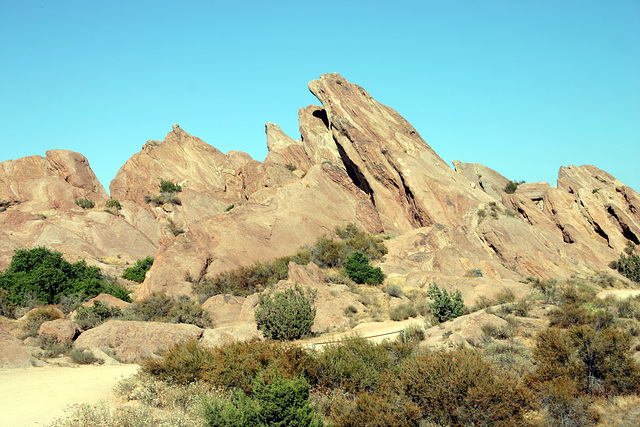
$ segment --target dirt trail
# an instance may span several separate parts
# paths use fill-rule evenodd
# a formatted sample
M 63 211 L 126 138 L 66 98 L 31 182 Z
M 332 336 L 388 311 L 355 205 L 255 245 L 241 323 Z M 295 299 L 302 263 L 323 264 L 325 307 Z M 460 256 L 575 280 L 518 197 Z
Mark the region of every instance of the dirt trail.
M 91 404 L 107 400 L 113 395 L 113 388 L 122 379 L 134 374 L 138 369 L 139 365 L 124 365 L 98 366 L 89 366 L 65 367 L 52 366 L 17 369 L 0 369 L 0 426 L 12 427 L 27 426 L 45 426 L 52 422 L 65 416 L 65 411 L 70 405 L 87 403 Z

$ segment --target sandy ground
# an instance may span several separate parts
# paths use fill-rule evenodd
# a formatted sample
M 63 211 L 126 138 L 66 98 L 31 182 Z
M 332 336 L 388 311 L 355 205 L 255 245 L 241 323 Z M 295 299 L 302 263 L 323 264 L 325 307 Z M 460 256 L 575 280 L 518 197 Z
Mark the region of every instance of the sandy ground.
M 113 388 L 122 379 L 134 374 L 138 369 L 139 365 L 122 365 L 100 366 L 93 365 L 89 366 L 63 367 L 55 366 L 37 367 L 21 369 L 0 369 L 0 426 L 6 427 L 31 426 L 45 426 L 52 422 L 65 416 L 66 412 L 70 405 L 87 403 L 91 404 L 109 400 L 113 395 Z

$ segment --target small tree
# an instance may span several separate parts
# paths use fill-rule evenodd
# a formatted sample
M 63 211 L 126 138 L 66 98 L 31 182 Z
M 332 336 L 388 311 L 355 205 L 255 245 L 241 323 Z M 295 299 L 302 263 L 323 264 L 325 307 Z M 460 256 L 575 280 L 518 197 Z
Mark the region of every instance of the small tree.
M 316 308 L 312 306 L 317 292 L 309 290 L 305 291 L 297 285 L 295 287 L 270 295 L 259 295 L 259 303 L 255 313 L 258 329 L 262 331 L 267 338 L 271 339 L 288 341 L 302 338 L 310 333 L 316 314 Z
M 438 286 L 435 282 L 430 285 L 428 292 L 428 296 L 434 301 L 429 304 L 433 315 L 437 322 L 442 322 L 448 320 L 453 319 L 462 315 L 465 307 L 460 290 L 456 290 L 455 294 L 452 295 L 447 292 L 443 285 L 442 291 Z
M 640 282 L 640 256 L 635 254 L 631 254 L 627 256 L 622 252 L 618 261 L 617 262 L 617 269 L 622 275 L 635 282 Z
M 355 250 L 349 257 L 346 262 L 344 271 L 348 277 L 357 283 L 362 284 L 381 284 L 384 280 L 384 274 L 379 267 L 372 267 L 367 256 L 361 252 Z

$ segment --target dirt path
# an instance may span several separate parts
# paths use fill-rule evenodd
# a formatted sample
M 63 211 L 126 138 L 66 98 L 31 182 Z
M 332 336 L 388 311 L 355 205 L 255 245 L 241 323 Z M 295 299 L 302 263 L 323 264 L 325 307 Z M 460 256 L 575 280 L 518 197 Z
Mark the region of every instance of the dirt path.
M 139 365 L 92 366 L 62 367 L 51 366 L 20 369 L 0 369 L 0 426 L 12 427 L 27 426 L 44 426 L 65 416 L 65 411 L 70 405 L 88 403 L 97 403 L 108 399 L 112 396 L 114 386 L 122 379 L 134 374 L 138 369 Z

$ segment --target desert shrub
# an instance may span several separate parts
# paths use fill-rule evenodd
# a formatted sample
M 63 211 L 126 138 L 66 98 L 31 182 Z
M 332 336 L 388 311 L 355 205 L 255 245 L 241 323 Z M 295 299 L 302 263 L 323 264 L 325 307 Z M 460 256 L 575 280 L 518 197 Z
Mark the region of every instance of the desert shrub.
M 575 382 L 578 392 L 595 394 L 625 394 L 637 392 L 640 386 L 640 369 L 630 356 L 630 336 L 626 331 L 610 328 L 597 329 L 591 325 L 580 325 L 567 330 L 556 328 L 548 328 L 538 335 L 533 353 L 537 368 L 530 377 L 530 381 L 535 384 L 543 384 L 562 378 Z
M 440 289 L 435 282 L 430 285 L 428 292 L 428 296 L 434 301 L 430 305 L 432 315 L 438 323 L 458 317 L 462 315 L 464 310 L 464 302 L 460 291 L 457 289 L 454 295 L 449 294 L 445 288 Z
M 199 298 L 202 302 L 211 296 L 221 294 L 230 294 L 238 296 L 247 296 L 258 292 L 262 292 L 267 286 L 275 284 L 280 280 L 284 280 L 288 278 L 288 266 L 290 262 L 294 262 L 300 265 L 305 265 L 309 263 L 311 255 L 308 250 L 300 249 L 295 255 L 278 258 L 270 262 L 263 263 L 259 262 L 255 262 L 253 266 L 247 267 L 242 267 L 226 272 L 220 274 L 213 278 L 204 277 L 201 273 L 201 277 L 193 281 L 193 289 L 195 293 L 199 295 Z
M 43 306 L 34 309 L 27 314 L 26 320 L 23 326 L 23 334 L 21 335 L 21 339 L 37 336 L 40 326 L 46 321 L 55 320 L 61 318 L 60 312 L 55 307 L 49 306 Z
M 171 231 L 174 236 L 185 233 L 185 230 L 177 226 L 173 220 L 169 218 L 168 221 L 167 228 Z
M 69 353 L 70 358 L 74 363 L 82 365 L 87 365 L 97 363 L 104 363 L 104 361 L 94 356 L 94 354 L 89 350 L 78 348 L 71 350 L 70 355 Z
M 497 294 L 495 300 L 496 304 L 500 304 L 511 303 L 515 301 L 515 295 L 511 289 L 506 289 Z
M 0 316 L 8 317 L 9 318 L 13 318 L 15 313 L 15 307 L 9 303 L 9 293 L 4 289 L 0 288 Z
M 549 382 L 543 385 L 540 390 L 540 398 L 544 412 L 545 419 L 550 426 L 570 426 L 583 427 L 594 426 L 598 424 L 599 418 L 597 413 L 592 406 L 592 397 L 581 395 L 574 380 L 564 377 L 560 377 Z
M 389 368 L 396 365 L 404 358 L 408 357 L 416 343 L 405 344 L 400 341 L 390 342 L 386 341 L 382 344 L 377 344 L 364 338 L 355 336 L 347 338 L 337 343 L 328 344 L 314 355 L 315 366 L 306 374 L 311 383 L 322 389 L 343 389 L 352 393 L 357 393 L 365 391 L 375 393 L 379 388 L 381 375 Z
M 398 298 L 402 297 L 404 294 L 401 287 L 397 285 L 387 285 L 383 290 L 384 292 L 393 297 Z
M 182 297 L 175 301 L 167 315 L 169 323 L 178 323 L 193 324 L 201 328 L 209 328 L 213 327 L 213 322 L 208 312 L 201 307 L 196 301 L 192 301 L 187 297 Z
M 260 373 L 264 373 L 268 378 L 270 373 L 277 372 L 285 378 L 291 378 L 303 375 L 313 369 L 313 361 L 305 351 L 299 347 L 285 345 L 281 343 L 257 340 L 232 343 L 215 348 L 211 348 L 200 345 L 195 339 L 187 342 L 174 345 L 159 358 L 147 359 L 141 362 L 142 371 L 168 383 L 185 384 L 201 381 L 207 382 L 215 386 L 230 389 L 240 388 L 247 393 L 251 392 L 253 379 Z
M 227 206 L 224 211 L 227 212 L 231 210 L 235 207 L 235 204 L 231 204 Z
M 550 326 L 556 326 L 562 328 L 568 328 L 577 325 L 593 324 L 596 328 L 600 329 L 608 327 L 612 325 L 614 321 L 614 315 L 606 310 L 600 309 L 596 309 L 592 311 L 587 309 L 584 304 L 572 303 L 566 303 L 550 312 Z
M 111 199 L 105 202 L 105 208 L 109 209 L 113 209 L 118 210 L 122 209 L 122 206 L 119 201 L 114 199 Z
M 344 228 L 336 227 L 336 233 L 343 241 L 348 248 L 350 252 L 358 251 L 363 253 L 372 260 L 376 260 L 382 258 L 388 251 L 383 242 L 383 237 L 369 234 L 358 229 L 354 224 L 350 223 Z
M 284 166 L 290 171 L 293 172 L 298 169 L 297 168 L 294 164 L 289 163 Z
M 516 192 L 518 185 L 523 184 L 526 182 L 524 181 L 509 181 L 506 185 L 504 189 L 504 191 L 508 194 L 512 194 Z
M 289 341 L 301 338 L 309 334 L 313 325 L 317 309 L 312 305 L 317 292 L 309 290 L 305 291 L 297 285 L 295 287 L 273 294 L 260 295 L 258 306 L 255 311 L 255 316 L 258 327 L 268 339 Z
M 37 357 L 44 359 L 54 358 L 63 355 L 69 354 L 72 345 L 71 341 L 61 341 L 54 335 L 44 334 L 39 336 L 37 340 L 38 346 L 43 350 L 37 354 Z
M 456 350 L 448 353 L 434 353 L 406 359 L 401 365 L 399 371 L 400 386 L 405 395 L 422 410 L 425 421 L 441 425 L 456 426 L 479 425 L 494 425 L 511 426 L 524 425 L 523 415 L 529 408 L 527 391 L 521 387 L 511 378 L 498 372 L 476 352 L 469 350 Z
M 277 377 L 267 383 L 263 378 L 259 377 L 254 381 L 252 397 L 247 396 L 243 391 L 236 392 L 230 402 L 204 401 L 204 415 L 207 425 L 213 427 L 233 427 L 288 426 L 295 427 L 320 426 L 325 425 L 321 417 L 315 414 L 309 400 L 309 385 L 305 379 L 301 378 L 288 379 Z
M 622 252 L 616 266 L 617 269 L 622 275 L 635 282 L 640 282 L 640 256 L 635 254 L 626 255 Z
M 396 306 L 390 312 L 390 318 L 395 321 L 400 321 L 405 320 L 411 317 L 417 317 L 417 310 L 412 304 L 408 303 L 404 303 Z
M 78 307 L 74 321 L 82 330 L 87 330 L 95 327 L 113 318 L 118 318 L 122 316 L 122 310 L 116 306 L 110 307 L 102 302 L 95 300 L 92 306 L 86 307 Z
M 349 257 L 345 263 L 345 267 L 344 270 L 347 276 L 355 282 L 361 284 L 379 284 L 383 282 L 385 277 L 380 267 L 373 267 L 370 265 L 368 257 L 363 253 L 355 250 Z
M 531 308 L 531 302 L 526 298 L 524 298 L 520 300 L 513 306 L 513 311 L 516 316 L 523 317 L 527 317 Z
M 183 191 L 180 185 L 167 180 L 162 179 L 160 183 L 159 188 L 160 192 L 163 193 L 175 193 Z
M 75 199 L 75 201 L 76 205 L 77 205 L 83 209 L 91 209 L 95 207 L 95 202 L 92 201 L 86 198 L 81 198 L 79 199 Z
M 125 279 L 140 283 L 144 282 L 146 272 L 150 269 L 154 261 L 154 257 L 148 256 L 143 259 L 136 261 L 135 265 L 125 269 L 121 277 Z
M 404 396 L 389 391 L 382 393 L 372 394 L 365 392 L 359 394 L 352 399 L 345 399 L 338 405 L 334 405 L 330 414 L 331 420 L 336 427 L 351 427 L 355 426 L 384 427 L 392 426 L 397 427 L 413 427 L 418 426 L 423 413 L 418 406 Z
M 312 260 L 318 265 L 323 268 L 336 268 L 342 266 L 349 255 L 349 249 L 343 242 L 332 240 L 326 237 L 321 237 L 316 243 L 311 250 L 312 256 Z
M 483 274 L 481 269 L 479 268 L 472 268 L 466 272 L 464 277 L 473 278 L 483 277 Z
M 136 320 L 145 321 L 165 321 L 174 304 L 174 300 L 170 297 L 163 293 L 155 292 L 141 300 L 133 303 L 126 310 L 127 314 Z
M 13 306 L 20 306 L 25 304 L 27 299 L 32 296 L 38 301 L 48 304 L 59 303 L 61 296 L 81 293 L 89 297 L 94 297 L 101 293 L 108 293 L 125 300 L 129 298 L 127 290 L 115 284 L 109 282 L 102 276 L 99 268 L 92 266 L 88 266 L 84 260 L 71 264 L 63 258 L 62 254 L 43 247 L 38 247 L 31 249 L 20 249 L 16 251 L 7 270 L 0 275 L 0 287 L 8 291 L 8 302 Z

